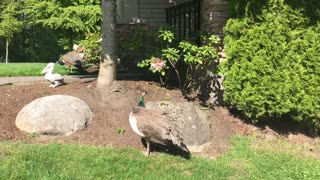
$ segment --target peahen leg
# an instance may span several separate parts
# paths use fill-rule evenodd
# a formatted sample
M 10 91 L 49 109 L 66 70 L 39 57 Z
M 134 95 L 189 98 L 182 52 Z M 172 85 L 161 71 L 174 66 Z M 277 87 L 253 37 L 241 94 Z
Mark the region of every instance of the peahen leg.
M 147 151 L 146 155 L 149 156 L 150 154 L 150 141 L 146 140 L 147 146 Z
M 68 66 L 68 72 L 72 73 L 73 71 L 72 72 L 72 67 L 70 66 Z

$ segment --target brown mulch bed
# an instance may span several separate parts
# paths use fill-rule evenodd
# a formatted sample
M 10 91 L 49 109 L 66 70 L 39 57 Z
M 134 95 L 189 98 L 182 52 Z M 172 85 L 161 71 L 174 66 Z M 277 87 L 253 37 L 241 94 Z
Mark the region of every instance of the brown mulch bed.
M 47 83 L 32 83 L 20 85 L 14 85 L 0 86 L 0 141 L 15 141 L 37 143 L 46 143 L 50 142 L 67 143 L 100 146 L 129 147 L 144 150 L 140 137 L 133 132 L 128 121 L 128 116 L 133 107 L 137 105 L 138 99 L 142 90 L 146 90 L 149 94 L 145 97 L 145 101 L 157 101 L 161 100 L 182 101 L 186 101 L 179 90 L 162 88 L 157 83 L 142 81 L 116 81 L 110 88 L 100 91 L 96 89 L 96 80 L 91 81 L 81 81 L 71 82 L 66 85 L 56 88 L 49 87 Z M 71 95 L 79 98 L 85 101 L 93 110 L 94 116 L 88 127 L 70 136 L 53 138 L 39 137 L 34 137 L 25 133 L 20 131 L 15 125 L 15 119 L 19 111 L 27 104 L 38 98 L 55 94 Z M 214 157 L 228 150 L 231 144 L 231 137 L 236 134 L 245 135 L 251 134 L 258 129 L 251 125 L 246 124 L 239 119 L 233 116 L 225 108 L 217 108 L 215 109 L 206 110 L 208 114 L 208 119 L 211 129 L 211 145 L 205 150 L 205 154 Z M 126 130 L 123 134 L 117 132 L 118 129 Z

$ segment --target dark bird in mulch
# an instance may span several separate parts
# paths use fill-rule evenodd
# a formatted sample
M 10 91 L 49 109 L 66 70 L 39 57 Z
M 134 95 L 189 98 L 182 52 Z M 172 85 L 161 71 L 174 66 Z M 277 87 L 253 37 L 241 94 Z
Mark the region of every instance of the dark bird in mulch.
M 84 60 L 84 50 L 86 50 L 82 47 L 78 47 L 77 45 L 74 45 L 74 51 L 71 51 L 61 56 L 58 62 L 60 65 L 64 65 L 68 66 L 69 73 L 70 72 L 72 72 L 72 68 L 71 67 L 73 66 L 81 70 L 85 69 L 84 68 L 83 62 Z

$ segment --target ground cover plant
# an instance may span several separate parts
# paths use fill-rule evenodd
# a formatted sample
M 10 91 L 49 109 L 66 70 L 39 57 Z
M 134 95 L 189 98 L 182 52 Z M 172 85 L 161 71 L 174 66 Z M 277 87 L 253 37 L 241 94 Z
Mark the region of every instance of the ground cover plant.
M 42 75 L 41 75 L 41 71 L 46 67 L 47 63 L 0 63 L 0 77 L 5 77 L 24 76 L 44 76 Z M 73 73 L 70 73 L 67 66 L 63 66 L 58 64 L 56 64 L 54 69 L 53 72 L 54 73 L 58 73 L 62 75 L 75 74 L 79 74 L 80 72 L 75 69 L 74 71 L 73 69 Z
M 241 112 L 248 118 L 254 121 L 266 121 L 273 120 L 280 121 L 285 120 L 302 122 L 308 125 L 310 130 L 319 129 L 320 119 L 320 62 L 319 58 L 320 54 L 320 47 L 319 43 L 320 39 L 320 25 L 317 20 L 320 14 L 316 9 L 320 7 L 319 3 L 312 0 L 303 1 L 303 3 L 296 1 L 291 2 L 280 0 L 269 0 L 267 1 L 231 1 L 232 11 L 233 18 L 228 21 L 225 30 L 226 37 L 224 40 L 226 46 L 227 60 L 225 63 L 226 78 L 224 84 L 225 90 L 224 99 L 232 107 L 237 109 Z
M 309 157 L 294 156 L 288 152 L 279 152 L 275 150 L 264 149 L 274 145 L 268 141 L 263 141 L 259 140 L 259 149 L 255 145 L 257 138 L 253 136 L 249 137 L 243 137 L 237 136 L 233 138 L 233 148 L 227 153 L 214 160 L 209 160 L 198 156 L 194 156 L 189 160 L 181 157 L 158 153 L 147 158 L 139 151 L 127 148 L 121 149 L 88 146 L 53 144 L 43 145 L 0 142 L 0 175 L 1 179 L 66 179 L 98 179 L 102 178 L 119 179 L 249 179 L 318 179 L 320 176 L 320 165 L 319 156 L 316 160 Z M 289 143 L 276 140 L 284 146 Z M 298 148 L 297 146 L 293 146 L 291 149 Z

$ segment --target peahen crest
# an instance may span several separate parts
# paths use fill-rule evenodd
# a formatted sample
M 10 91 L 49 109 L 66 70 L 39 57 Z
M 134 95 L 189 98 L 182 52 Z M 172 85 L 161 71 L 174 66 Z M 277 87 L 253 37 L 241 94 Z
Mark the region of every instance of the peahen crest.
M 139 99 L 138 106 L 143 107 L 145 107 L 144 96 L 147 92 L 145 91 L 143 91 L 142 94 Z

